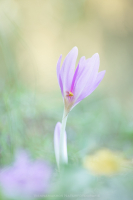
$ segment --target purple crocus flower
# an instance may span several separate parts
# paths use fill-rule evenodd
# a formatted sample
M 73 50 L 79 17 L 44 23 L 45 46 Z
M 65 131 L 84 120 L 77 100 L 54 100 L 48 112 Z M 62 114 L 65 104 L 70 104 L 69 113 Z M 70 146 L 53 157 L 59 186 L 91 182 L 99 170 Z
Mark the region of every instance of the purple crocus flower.
M 46 163 L 42 161 L 31 161 L 26 153 L 26 152 L 23 151 L 18 153 L 16 159 L 15 163 L 11 166 L 5 168 L 0 171 L 0 185 L 4 194 L 9 197 L 11 198 L 34 199 L 38 195 L 42 195 L 46 193 L 48 190 L 49 185 L 52 172 L 51 167 Z
M 60 69 L 62 54 L 60 57 L 57 64 L 57 76 L 59 84 L 64 101 L 65 111 L 66 115 L 68 114 L 70 110 L 82 100 L 92 93 L 96 88 L 104 77 L 105 71 L 98 72 L 100 62 L 98 53 L 94 54 L 92 57 L 87 59 L 83 56 L 80 60 L 76 69 L 75 71 L 75 64 L 77 59 L 78 53 L 78 48 L 74 47 L 68 54 L 65 59 L 63 63 L 62 68 Z
M 62 126 L 60 122 L 58 122 L 55 127 L 54 136 L 54 146 L 56 161 L 59 168 L 60 153 L 60 138 L 61 134 L 60 136 L 61 130 L 61 126 Z M 67 163 L 68 162 L 67 149 L 67 140 L 66 131 L 65 131 L 63 143 L 62 155 L 63 163 Z
M 55 151 L 57 163 L 59 165 L 65 162 L 64 159 L 64 146 L 66 146 L 66 133 L 65 131 L 68 114 L 73 107 L 75 106 L 82 100 L 92 93 L 96 88 L 99 84 L 103 78 L 105 74 L 105 71 L 98 72 L 100 62 L 98 53 L 94 54 L 91 58 L 86 59 L 85 57 L 81 57 L 81 58 L 76 69 L 75 70 L 75 66 L 78 54 L 78 50 L 75 46 L 68 54 L 65 59 L 61 68 L 60 69 L 62 54 L 60 57 L 57 64 L 57 74 L 58 82 L 60 87 L 64 102 L 64 111 L 62 120 L 62 124 L 58 125 L 57 126 L 55 130 Z

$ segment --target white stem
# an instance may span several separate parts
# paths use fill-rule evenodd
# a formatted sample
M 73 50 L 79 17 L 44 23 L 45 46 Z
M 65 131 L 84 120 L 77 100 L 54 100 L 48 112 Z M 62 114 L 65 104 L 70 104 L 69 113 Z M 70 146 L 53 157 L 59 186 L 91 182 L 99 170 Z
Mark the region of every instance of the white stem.
M 62 145 L 64 145 L 64 141 L 65 131 L 68 114 L 67 116 L 64 110 L 62 121 L 62 124 L 60 136 L 60 153 L 59 162 L 59 166 L 62 162 L 62 165 L 65 161 L 64 160 L 64 153 L 63 155 L 64 149 L 63 151 L 64 146 Z

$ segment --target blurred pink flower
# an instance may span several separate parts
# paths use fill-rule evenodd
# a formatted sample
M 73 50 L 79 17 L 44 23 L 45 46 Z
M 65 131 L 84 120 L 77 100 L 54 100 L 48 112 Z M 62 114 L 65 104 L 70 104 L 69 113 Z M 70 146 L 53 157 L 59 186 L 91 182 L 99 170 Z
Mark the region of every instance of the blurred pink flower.
M 55 153 L 56 161 L 59 168 L 60 153 L 60 138 L 61 128 L 62 124 L 59 122 L 58 122 L 55 127 L 54 136 L 54 145 Z M 63 162 L 66 163 L 68 162 L 67 149 L 67 141 L 66 130 L 63 138 L 63 143 L 62 147 L 63 145 L 62 156 Z
M 0 171 L 0 185 L 4 194 L 8 197 L 17 199 L 21 198 L 25 199 L 35 199 L 33 198 L 37 196 L 35 195 L 41 195 L 45 194 L 48 190 L 51 176 L 52 174 L 52 170 L 50 166 L 45 162 L 41 161 L 31 161 L 29 157 L 26 152 L 22 151 L 17 154 L 16 160 L 14 164 L 12 166 L 6 167 Z
M 103 78 L 105 74 L 105 71 L 98 72 L 100 62 L 98 53 L 94 54 L 92 57 L 87 59 L 83 56 L 80 60 L 76 69 L 75 71 L 75 66 L 78 54 L 78 48 L 74 47 L 68 54 L 65 59 L 63 63 L 61 70 L 60 67 L 62 55 L 60 57 L 57 64 L 57 76 L 59 84 L 64 101 L 65 110 L 66 116 L 72 108 L 82 100 L 92 93 L 96 88 L 99 84 Z

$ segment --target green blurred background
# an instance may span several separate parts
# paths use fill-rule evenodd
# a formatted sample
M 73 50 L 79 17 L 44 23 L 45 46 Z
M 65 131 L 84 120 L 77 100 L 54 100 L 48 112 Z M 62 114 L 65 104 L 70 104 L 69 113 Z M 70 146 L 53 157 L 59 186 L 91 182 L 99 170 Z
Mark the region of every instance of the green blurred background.
M 87 187 L 89 183 L 95 191 L 96 188 L 100 192 L 101 198 L 107 200 L 106 191 L 110 192 L 108 199 L 118 199 L 118 196 L 123 199 L 129 195 L 127 199 L 132 199 L 131 182 L 131 176 L 120 177 L 120 182 L 118 180 L 105 180 L 99 188 L 99 183 L 95 180 L 96 184 L 85 182 L 86 174 L 80 169 L 83 169 L 82 162 L 83 157 L 99 149 L 106 148 L 121 152 L 127 159 L 132 160 L 133 156 L 133 116 L 132 112 L 133 106 L 133 77 L 133 1 L 131 0 L 27 0 L 0 0 L 0 104 L 0 165 L 3 166 L 12 162 L 16 149 L 20 148 L 24 148 L 29 150 L 34 158 L 42 158 L 48 161 L 56 167 L 53 144 L 53 136 L 55 124 L 62 119 L 63 109 L 63 103 L 56 75 L 56 63 L 61 53 L 64 59 L 68 52 L 76 45 L 79 50 L 78 62 L 81 56 L 91 57 L 94 53 L 98 52 L 100 56 L 100 71 L 106 70 L 105 77 L 97 89 L 88 97 L 73 109 L 69 116 L 67 125 L 68 143 L 68 150 L 70 166 L 65 175 L 75 181 L 80 180 L 80 184 L 71 191 L 75 191 Z M 54 190 L 67 191 L 69 183 L 63 185 L 60 179 L 59 188 Z M 114 189 L 114 185 L 118 186 L 118 195 Z M 109 186 L 107 189 L 105 186 L 107 181 Z M 113 187 L 113 197 L 110 191 Z M 118 183 L 124 181 L 123 185 Z M 123 190 L 126 185 L 127 189 Z M 81 182 L 80 172 L 82 177 Z

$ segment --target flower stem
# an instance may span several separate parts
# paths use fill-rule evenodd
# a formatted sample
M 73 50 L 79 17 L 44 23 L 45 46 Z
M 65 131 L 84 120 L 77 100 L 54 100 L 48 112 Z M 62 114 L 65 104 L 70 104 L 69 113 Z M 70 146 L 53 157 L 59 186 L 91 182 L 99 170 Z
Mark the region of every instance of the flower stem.
M 65 131 L 68 114 L 67 116 L 64 110 L 62 121 L 62 124 L 60 136 L 60 152 L 59 165 L 64 164 L 62 163 L 66 163 L 66 159 L 65 161 L 63 151 L 64 147 L 64 143 Z

